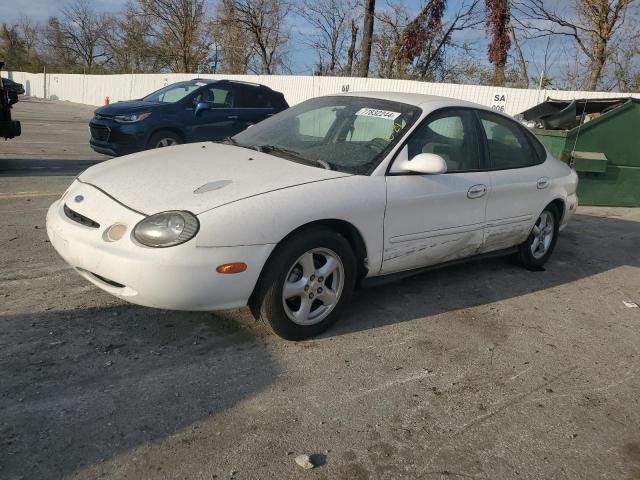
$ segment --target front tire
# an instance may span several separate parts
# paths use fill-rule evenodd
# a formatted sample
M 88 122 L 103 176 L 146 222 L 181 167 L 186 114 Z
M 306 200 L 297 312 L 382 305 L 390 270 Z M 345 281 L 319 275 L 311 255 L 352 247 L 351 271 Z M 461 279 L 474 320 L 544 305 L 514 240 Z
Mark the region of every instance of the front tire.
M 148 149 L 162 148 L 182 144 L 183 142 L 181 137 L 177 134 L 171 131 L 161 130 L 162 131 L 155 132 L 149 139 L 147 146 Z
M 560 219 L 557 208 L 553 205 L 548 205 L 539 216 L 527 240 L 518 247 L 518 258 L 521 264 L 526 268 L 533 271 L 540 270 L 550 257 L 554 250 L 558 235 Z
M 302 231 L 278 245 L 265 267 L 251 305 L 254 315 L 271 327 L 274 333 L 287 340 L 300 340 L 315 336 L 329 328 L 338 318 L 344 306 L 348 303 L 354 288 L 357 270 L 355 256 L 349 242 L 338 232 L 322 227 Z

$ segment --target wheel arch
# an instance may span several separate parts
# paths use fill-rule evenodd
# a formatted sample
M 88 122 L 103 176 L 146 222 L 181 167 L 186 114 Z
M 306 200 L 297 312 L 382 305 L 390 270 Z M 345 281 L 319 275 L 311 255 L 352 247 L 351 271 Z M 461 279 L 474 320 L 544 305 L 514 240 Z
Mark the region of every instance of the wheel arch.
M 280 245 L 288 239 L 304 231 L 318 227 L 325 227 L 337 232 L 345 237 L 351 246 L 356 257 L 356 262 L 358 270 L 357 277 L 358 282 L 364 278 L 368 273 L 367 262 L 367 251 L 363 236 L 357 227 L 348 221 L 339 219 L 332 218 L 312 221 L 299 226 L 290 232 L 278 241 L 276 246 L 271 252 L 264 263 L 251 295 L 248 303 L 254 315 L 258 314 L 254 311 L 254 300 L 260 287 L 265 269 L 268 264 Z
M 151 130 L 147 137 L 146 146 L 149 147 L 149 143 L 152 137 L 156 134 L 163 131 L 170 132 L 175 134 L 181 138 L 182 143 L 186 143 L 186 136 L 184 132 L 178 127 L 173 127 L 159 126 Z
M 559 216 L 558 221 L 560 226 L 561 223 L 562 225 L 563 218 L 564 220 L 566 205 L 565 200 L 561 198 L 556 198 L 547 204 L 545 207 L 552 205 L 557 209 Z

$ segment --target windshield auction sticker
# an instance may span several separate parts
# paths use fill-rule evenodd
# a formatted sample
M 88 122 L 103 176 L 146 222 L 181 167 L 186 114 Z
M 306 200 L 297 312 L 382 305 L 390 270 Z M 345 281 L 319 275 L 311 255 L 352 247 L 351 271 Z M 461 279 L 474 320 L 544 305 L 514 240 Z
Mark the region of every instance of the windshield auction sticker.
M 400 113 L 391 111 L 381 110 L 370 108 L 362 108 L 356 112 L 356 116 L 362 116 L 382 118 L 387 119 L 394 120 L 401 115 Z

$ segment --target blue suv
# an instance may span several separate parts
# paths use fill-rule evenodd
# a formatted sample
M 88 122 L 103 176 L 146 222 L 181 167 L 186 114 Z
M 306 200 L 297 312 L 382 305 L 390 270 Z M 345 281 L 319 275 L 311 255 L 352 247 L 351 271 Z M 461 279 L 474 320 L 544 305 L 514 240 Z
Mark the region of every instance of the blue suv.
M 237 81 L 196 79 L 169 85 L 139 100 L 120 102 L 98 108 L 89 124 L 91 133 L 90 145 L 96 152 L 113 156 L 123 155 L 149 149 L 190 142 L 223 140 L 272 115 L 286 109 L 288 105 L 282 93 L 274 91 L 266 86 Z

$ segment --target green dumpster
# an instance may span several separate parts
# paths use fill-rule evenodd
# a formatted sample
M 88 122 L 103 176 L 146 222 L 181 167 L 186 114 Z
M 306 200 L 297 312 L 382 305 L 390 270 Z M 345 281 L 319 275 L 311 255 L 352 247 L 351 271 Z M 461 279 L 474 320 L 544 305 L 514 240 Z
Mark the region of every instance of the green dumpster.
M 520 114 L 522 121 L 529 126 L 540 140 L 554 156 L 572 165 L 579 176 L 578 196 L 581 204 L 590 205 L 625 206 L 640 206 L 640 100 L 632 98 L 619 98 L 615 99 L 549 100 Z

